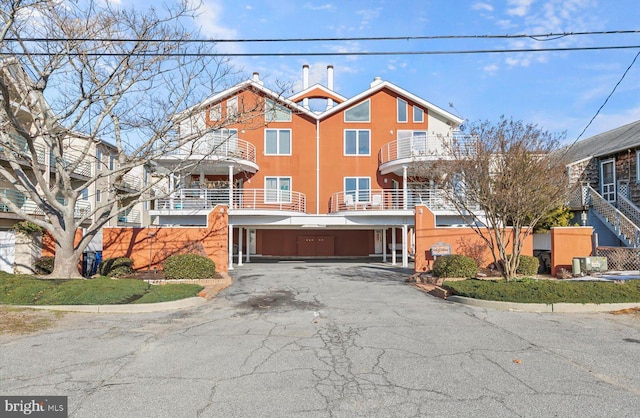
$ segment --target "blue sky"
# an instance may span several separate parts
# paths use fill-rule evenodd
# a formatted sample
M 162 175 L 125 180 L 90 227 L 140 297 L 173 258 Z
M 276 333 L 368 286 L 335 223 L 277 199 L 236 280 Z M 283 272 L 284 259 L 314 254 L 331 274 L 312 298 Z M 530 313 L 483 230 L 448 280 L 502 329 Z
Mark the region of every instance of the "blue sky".
M 312 83 L 326 84 L 326 65 L 334 65 L 335 90 L 348 98 L 366 89 L 376 75 L 468 120 L 489 119 L 496 120 L 502 115 L 538 124 L 543 128 L 554 132 L 567 131 L 567 142 L 574 141 L 602 104 L 640 49 L 621 50 L 457 55 L 433 55 L 298 57 L 241 57 L 232 59 L 232 63 L 250 74 L 256 70 L 269 87 L 284 82 L 301 88 L 302 64 L 310 64 Z M 204 0 L 197 23 L 205 37 L 223 38 L 382 37 L 386 36 L 540 34 L 559 32 L 630 30 L 640 29 L 640 10 L 636 0 L 483 0 L 476 1 L 420 0 L 411 1 L 286 0 Z M 578 36 L 543 42 L 527 39 L 410 40 L 377 42 L 366 41 L 264 44 L 218 44 L 217 51 L 242 53 L 257 52 L 406 51 L 565 47 L 612 45 L 640 45 L 640 34 Z M 640 58 L 586 133 L 583 138 L 640 119 Z

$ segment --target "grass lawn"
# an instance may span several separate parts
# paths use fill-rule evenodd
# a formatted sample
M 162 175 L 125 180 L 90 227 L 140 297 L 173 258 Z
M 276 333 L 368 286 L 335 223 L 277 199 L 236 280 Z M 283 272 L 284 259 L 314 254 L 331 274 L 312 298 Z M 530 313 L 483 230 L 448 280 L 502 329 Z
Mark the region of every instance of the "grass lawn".
M 105 277 L 86 280 L 42 280 L 26 275 L 13 275 L 4 273 L 0 275 L 0 303 L 12 305 L 78 305 L 147 303 L 170 301 L 196 296 L 203 287 L 193 284 L 174 284 L 163 286 L 154 286 L 140 280 L 124 279 L 115 280 Z
M 479 299 L 523 303 L 594 303 L 598 304 L 605 303 L 617 303 L 640 302 L 640 280 L 629 280 L 621 284 L 609 282 L 564 281 L 525 279 L 515 280 L 508 282 L 504 280 L 483 280 L 472 279 L 460 281 L 445 281 L 442 286 L 452 291 L 456 295 Z

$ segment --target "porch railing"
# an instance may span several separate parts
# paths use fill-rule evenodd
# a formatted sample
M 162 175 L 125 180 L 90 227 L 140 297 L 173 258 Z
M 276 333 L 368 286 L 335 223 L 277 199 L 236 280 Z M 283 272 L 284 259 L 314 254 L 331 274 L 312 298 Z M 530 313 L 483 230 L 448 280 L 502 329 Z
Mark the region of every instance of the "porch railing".
M 117 220 L 118 224 L 137 224 L 137 225 L 141 224 L 141 214 L 139 210 L 133 209 L 130 209 L 122 211 L 118 214 Z
M 393 210 L 414 209 L 416 205 L 424 205 L 433 210 L 455 211 L 455 205 L 448 198 L 445 190 L 439 189 L 411 189 L 407 190 L 405 206 L 405 198 L 403 190 L 399 189 L 393 189 L 387 190 L 379 189 L 373 190 L 343 191 L 334 193 L 331 198 L 330 207 L 330 212 L 351 211 L 378 210 Z
M 231 209 L 238 210 L 276 210 L 302 212 L 306 212 L 306 196 L 302 193 L 294 191 L 284 190 L 254 189 L 242 188 L 244 189 L 233 189 L 231 204 Z M 182 189 L 172 194 L 168 197 L 156 200 L 156 210 L 163 210 L 168 209 L 173 211 L 210 209 L 220 204 L 229 205 L 229 189 Z
M 186 156 L 190 155 L 207 156 L 215 156 L 248 161 L 256 163 L 256 149 L 254 145 L 249 142 L 238 138 L 226 136 L 214 133 L 208 133 L 198 140 L 193 148 L 183 149 L 179 149 L 171 153 L 172 156 Z
M 629 246 L 636 247 L 640 246 L 640 228 L 607 200 L 602 197 L 599 193 L 589 186 L 586 186 L 588 193 L 589 201 L 596 212 L 602 219 L 610 225 L 610 227 L 618 236 L 622 240 Z
M 19 208 L 28 214 L 37 215 L 44 215 L 44 211 L 32 200 L 26 197 L 26 195 L 19 191 L 14 189 L 0 189 L 0 193 L 7 199 L 14 203 Z M 74 217 L 77 218 L 87 215 L 91 212 L 91 203 L 80 200 L 76 202 L 74 213 Z M 1 202 L 0 203 L 0 212 L 11 213 L 12 211 L 9 206 Z M 57 200 L 64 205 L 65 200 L 61 198 Z
M 379 160 L 380 164 L 402 159 L 412 158 L 441 157 L 445 157 L 451 154 L 451 147 L 463 153 L 473 153 L 473 145 L 475 141 L 475 137 L 468 135 L 458 135 L 448 136 L 426 135 L 414 134 L 409 136 L 400 138 L 386 144 L 379 150 Z

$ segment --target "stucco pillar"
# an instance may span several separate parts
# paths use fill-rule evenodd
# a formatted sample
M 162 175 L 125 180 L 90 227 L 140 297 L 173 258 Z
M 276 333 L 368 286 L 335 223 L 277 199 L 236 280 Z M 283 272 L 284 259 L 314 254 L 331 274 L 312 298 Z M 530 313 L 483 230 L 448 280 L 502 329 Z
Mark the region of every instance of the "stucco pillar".
M 248 228 L 246 230 L 246 244 L 247 242 L 246 249 L 246 255 L 245 262 L 248 263 L 250 262 L 251 242 L 251 237 L 255 234 L 252 234 L 252 230 Z
M 384 228 L 383 231 L 382 239 L 383 243 L 383 262 L 387 263 L 387 228 Z
M 228 236 L 228 270 L 233 270 L 232 263 L 233 265 L 233 225 L 229 223 L 228 228 L 229 231 Z
M 238 240 L 239 241 L 238 248 L 238 261 L 237 265 L 242 267 L 243 263 L 242 259 L 243 251 L 243 227 L 239 227 Z
M 404 224 L 402 228 L 402 267 L 404 268 L 408 267 L 408 248 L 407 241 L 408 229 L 408 225 Z
M 392 265 L 396 265 L 396 249 L 395 245 L 396 241 L 396 230 L 395 226 L 393 227 L 392 228 Z

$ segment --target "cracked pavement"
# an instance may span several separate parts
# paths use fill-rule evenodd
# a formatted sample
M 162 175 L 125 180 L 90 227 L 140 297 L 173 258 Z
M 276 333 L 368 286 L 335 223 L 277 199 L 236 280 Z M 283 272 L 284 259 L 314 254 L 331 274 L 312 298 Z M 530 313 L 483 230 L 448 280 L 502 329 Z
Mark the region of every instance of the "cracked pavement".
M 53 328 L 27 335 L 0 335 L 0 395 L 67 395 L 71 417 L 358 417 L 479 416 L 638 416 L 640 399 L 640 317 L 605 314 L 540 314 L 486 310 L 436 299 L 403 282 L 410 272 L 379 263 L 251 263 L 233 270 L 234 284 L 204 306 L 176 312 L 137 314 L 105 314 L 67 313 Z

